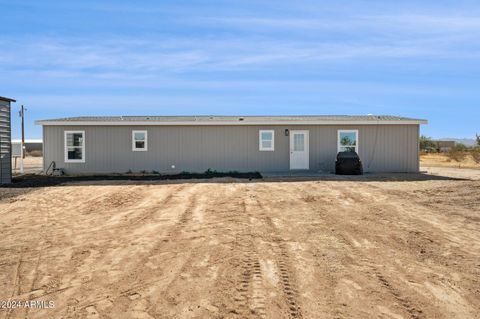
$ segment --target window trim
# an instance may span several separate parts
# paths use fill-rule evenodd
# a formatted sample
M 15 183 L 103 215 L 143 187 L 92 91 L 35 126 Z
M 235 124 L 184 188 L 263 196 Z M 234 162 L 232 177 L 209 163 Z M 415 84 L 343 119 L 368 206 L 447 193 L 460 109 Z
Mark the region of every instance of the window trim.
M 85 131 L 77 130 L 73 131 L 64 131 L 64 159 L 65 163 L 85 163 L 86 154 L 85 151 L 85 140 L 86 138 Z M 68 154 L 67 135 L 70 134 L 78 134 L 78 133 L 82 134 L 82 143 L 81 147 L 82 151 L 82 159 L 68 159 Z
M 137 152 L 148 151 L 148 131 L 146 130 L 132 130 L 132 151 Z M 144 148 L 136 148 L 135 141 L 135 134 L 137 133 L 144 133 L 145 135 L 144 143 Z
M 341 129 L 343 130 L 338 130 L 337 135 L 337 153 L 339 153 L 342 146 L 340 142 L 341 141 L 340 137 L 341 133 L 355 133 L 356 135 L 356 140 L 355 151 L 358 155 L 359 153 L 359 130 L 357 129 L 354 130 L 350 129 Z
M 275 130 L 259 130 L 259 151 L 274 151 Z M 262 144 L 262 133 L 271 133 L 272 135 L 271 144 L 271 148 L 264 148 Z

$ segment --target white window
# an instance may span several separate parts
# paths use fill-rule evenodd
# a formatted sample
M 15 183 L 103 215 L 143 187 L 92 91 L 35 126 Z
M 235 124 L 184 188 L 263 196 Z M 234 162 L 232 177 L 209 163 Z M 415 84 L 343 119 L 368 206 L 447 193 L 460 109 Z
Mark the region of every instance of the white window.
M 274 131 L 272 130 L 260 130 L 259 133 L 259 150 L 262 151 L 274 151 Z
M 147 131 L 132 131 L 132 151 L 147 151 L 148 144 Z
M 301 133 L 302 134 L 294 134 L 293 139 L 294 137 L 294 142 L 293 147 L 295 152 L 301 152 L 305 151 L 305 134 Z
M 358 153 L 358 130 L 339 130 L 338 133 L 338 152 L 354 151 Z
M 85 131 L 65 131 L 65 163 L 85 163 Z

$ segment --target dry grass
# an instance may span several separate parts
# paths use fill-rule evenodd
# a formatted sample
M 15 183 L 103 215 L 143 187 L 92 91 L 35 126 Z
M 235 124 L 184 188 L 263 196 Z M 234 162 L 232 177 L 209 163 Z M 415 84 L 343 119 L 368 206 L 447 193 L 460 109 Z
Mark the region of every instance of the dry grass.
M 43 155 L 42 151 L 38 150 L 33 150 L 35 151 L 30 151 L 28 154 L 28 156 L 35 157 L 42 157 Z
M 478 148 L 474 150 L 471 153 L 471 155 L 474 160 L 477 164 L 480 164 L 480 148 Z
M 478 161 L 479 153 L 469 152 L 457 152 L 450 153 L 432 153 L 422 154 L 420 158 L 420 162 L 421 166 L 434 167 L 444 167 L 463 168 L 467 168 L 480 169 L 480 162 Z
M 468 154 L 467 152 L 453 149 L 446 153 L 446 155 L 448 158 L 460 163 L 464 161 Z

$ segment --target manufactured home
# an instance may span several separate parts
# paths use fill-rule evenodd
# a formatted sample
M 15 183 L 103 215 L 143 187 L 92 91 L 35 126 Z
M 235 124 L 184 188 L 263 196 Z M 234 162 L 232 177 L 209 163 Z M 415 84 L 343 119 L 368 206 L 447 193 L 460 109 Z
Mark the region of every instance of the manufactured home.
M 419 128 L 421 124 L 427 124 L 425 120 L 393 116 L 367 116 L 130 116 L 108 117 L 76 117 L 36 121 L 43 126 L 44 165 L 46 170 L 52 163 L 68 174 L 120 173 L 146 171 L 156 171 L 164 173 L 185 172 L 202 172 L 208 169 L 224 172 L 230 171 L 249 172 L 282 172 L 292 170 L 304 170 L 334 172 L 337 152 L 352 150 L 357 152 L 362 160 L 365 172 L 419 172 Z

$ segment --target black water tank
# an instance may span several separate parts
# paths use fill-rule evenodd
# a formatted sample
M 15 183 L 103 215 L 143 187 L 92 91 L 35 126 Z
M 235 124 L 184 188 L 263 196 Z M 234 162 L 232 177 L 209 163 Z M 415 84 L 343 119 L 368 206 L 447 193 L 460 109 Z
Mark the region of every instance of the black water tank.
M 337 154 L 337 158 L 335 166 L 335 173 L 338 175 L 363 175 L 363 168 L 362 163 L 357 153 L 353 151 L 349 152 L 340 152 Z

